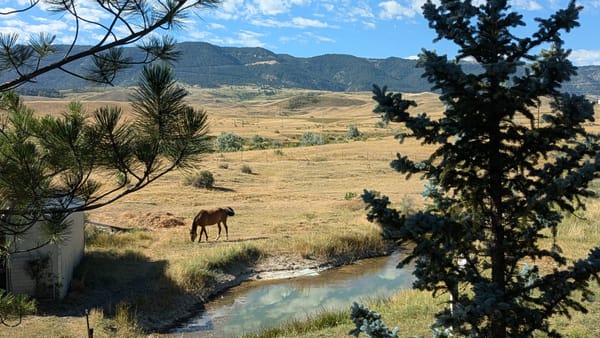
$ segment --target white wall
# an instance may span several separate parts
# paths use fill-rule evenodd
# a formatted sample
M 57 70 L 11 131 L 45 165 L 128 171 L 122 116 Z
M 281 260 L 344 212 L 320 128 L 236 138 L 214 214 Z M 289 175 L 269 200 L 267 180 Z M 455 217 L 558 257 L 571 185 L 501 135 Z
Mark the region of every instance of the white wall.
M 8 274 L 7 279 L 7 285 L 10 292 L 17 294 L 24 294 L 35 295 L 36 291 L 36 284 L 28 272 L 28 262 L 46 256 L 50 256 L 49 269 L 56 278 L 58 285 L 58 289 L 52 290 L 53 295 L 59 298 L 63 298 L 68 292 L 74 270 L 83 257 L 84 251 L 84 216 L 82 211 L 71 215 L 66 219 L 71 224 L 64 240 L 59 243 L 46 245 L 39 249 L 33 251 L 17 253 L 10 256 L 7 263 Z M 44 242 L 44 238 L 41 229 L 42 223 L 40 222 L 32 227 L 28 233 L 16 240 L 12 249 L 25 250 L 35 247 Z

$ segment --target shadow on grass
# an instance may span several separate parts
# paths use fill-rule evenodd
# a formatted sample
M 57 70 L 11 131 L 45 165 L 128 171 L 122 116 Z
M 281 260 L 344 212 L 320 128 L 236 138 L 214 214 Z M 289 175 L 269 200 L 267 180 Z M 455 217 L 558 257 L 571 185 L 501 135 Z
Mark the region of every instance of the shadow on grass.
M 224 192 L 235 192 L 235 190 L 230 188 L 214 186 L 209 189 L 210 190 Z
M 215 240 L 213 239 L 208 241 L 204 240 L 196 244 L 214 245 L 226 243 L 238 243 L 249 242 L 253 241 L 270 239 L 270 237 L 265 236 L 261 236 L 259 237 L 255 237 L 243 238 L 228 240 L 221 240 L 223 239 Z
M 38 303 L 38 315 L 67 316 L 85 316 L 85 311 L 92 309 L 102 309 L 105 318 L 112 318 L 116 316 L 118 307 L 124 304 L 130 309 L 132 318 L 146 330 L 155 330 L 162 326 L 170 324 L 163 322 L 175 319 L 183 304 L 192 306 L 198 302 L 196 298 L 181 288 L 166 275 L 167 261 L 151 261 L 143 255 L 132 251 L 121 252 L 99 251 L 86 254 L 83 260 L 74 273 L 71 289 L 63 301 L 47 301 Z

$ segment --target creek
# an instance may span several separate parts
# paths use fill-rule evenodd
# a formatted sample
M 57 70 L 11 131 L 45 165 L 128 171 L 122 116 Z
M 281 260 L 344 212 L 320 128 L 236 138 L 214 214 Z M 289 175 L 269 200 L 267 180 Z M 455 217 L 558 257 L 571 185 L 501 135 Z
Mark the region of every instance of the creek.
M 389 256 L 361 260 L 351 265 L 320 271 L 305 271 L 304 276 L 295 278 L 244 282 L 239 286 L 230 289 L 216 299 L 205 304 L 205 308 L 195 317 L 171 331 L 173 337 L 231 337 L 253 332 L 263 328 L 275 327 L 295 319 L 301 320 L 327 310 L 349 309 L 353 301 L 362 302 L 390 296 L 401 288 L 410 288 L 414 280 L 411 268 L 397 269 L 396 266 L 400 259 L 400 253 L 395 253 Z

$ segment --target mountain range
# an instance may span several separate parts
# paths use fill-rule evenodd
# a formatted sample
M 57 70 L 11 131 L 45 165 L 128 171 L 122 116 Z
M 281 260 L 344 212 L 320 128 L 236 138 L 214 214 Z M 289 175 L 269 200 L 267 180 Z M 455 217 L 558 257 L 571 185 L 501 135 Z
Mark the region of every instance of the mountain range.
M 373 84 L 387 85 L 390 90 L 404 92 L 422 92 L 431 90 L 431 84 L 421 77 L 423 70 L 416 67 L 416 60 L 412 60 L 393 57 L 382 59 L 363 58 L 349 55 L 329 54 L 305 58 L 296 57 L 285 54 L 277 54 L 263 48 L 249 48 L 223 47 L 201 42 L 185 42 L 177 45 L 182 55 L 173 65 L 176 79 L 185 84 L 202 87 L 237 86 L 241 85 L 264 86 L 276 88 L 292 88 L 334 91 L 370 91 Z M 37 78 L 35 83 L 29 83 L 21 87 L 21 91 L 55 91 L 91 87 L 90 83 L 58 71 L 53 71 Z M 594 96 L 600 95 L 600 66 L 586 66 L 578 68 L 578 74 L 569 82 L 563 84 L 563 91 Z M 124 70 L 120 73 L 114 84 L 118 86 L 130 86 L 136 83 L 140 73 L 141 65 Z M 83 59 L 69 65 L 69 71 L 82 72 L 88 67 L 90 60 Z M 464 63 L 463 68 L 469 72 L 476 72 L 478 68 L 477 64 Z M 135 58 L 138 52 L 138 48 L 126 47 L 125 53 Z M 54 58 L 60 58 L 67 46 L 58 46 Z M 4 73 L 0 77 L 0 81 L 6 81 L 11 74 Z M 75 52 L 86 47 L 77 46 Z

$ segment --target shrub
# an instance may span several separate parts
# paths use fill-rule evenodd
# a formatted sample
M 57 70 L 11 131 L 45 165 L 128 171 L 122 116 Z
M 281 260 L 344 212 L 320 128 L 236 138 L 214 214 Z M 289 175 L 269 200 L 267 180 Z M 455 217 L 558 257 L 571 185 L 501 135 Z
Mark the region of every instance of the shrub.
M 244 139 L 240 136 L 233 133 L 226 132 L 222 132 L 216 139 L 215 144 L 216 149 L 220 151 L 230 152 L 231 151 L 236 151 L 241 150 L 244 142 Z
M 356 126 L 348 126 L 348 128 L 346 134 L 346 138 L 349 139 L 353 139 L 360 138 L 362 135 Z
M 383 121 L 378 121 L 375 125 L 376 128 L 386 128 L 387 126 L 387 124 Z
M 321 134 L 309 132 L 307 132 L 302 135 L 300 143 L 304 146 L 322 145 L 326 143 L 327 141 L 325 137 Z
M 347 200 L 351 200 L 357 197 L 357 194 L 354 192 L 346 192 L 344 199 Z
M 251 140 L 251 148 L 254 149 L 264 149 L 268 148 L 271 144 L 271 141 L 267 138 L 258 135 L 254 135 Z
M 204 170 L 197 173 L 186 176 L 184 182 L 185 185 L 191 185 L 198 188 L 202 188 L 209 189 L 213 188 L 214 184 L 214 178 L 213 174 L 209 171 Z
M 247 174 L 252 174 L 252 170 L 249 165 L 246 164 L 241 167 L 241 172 Z

